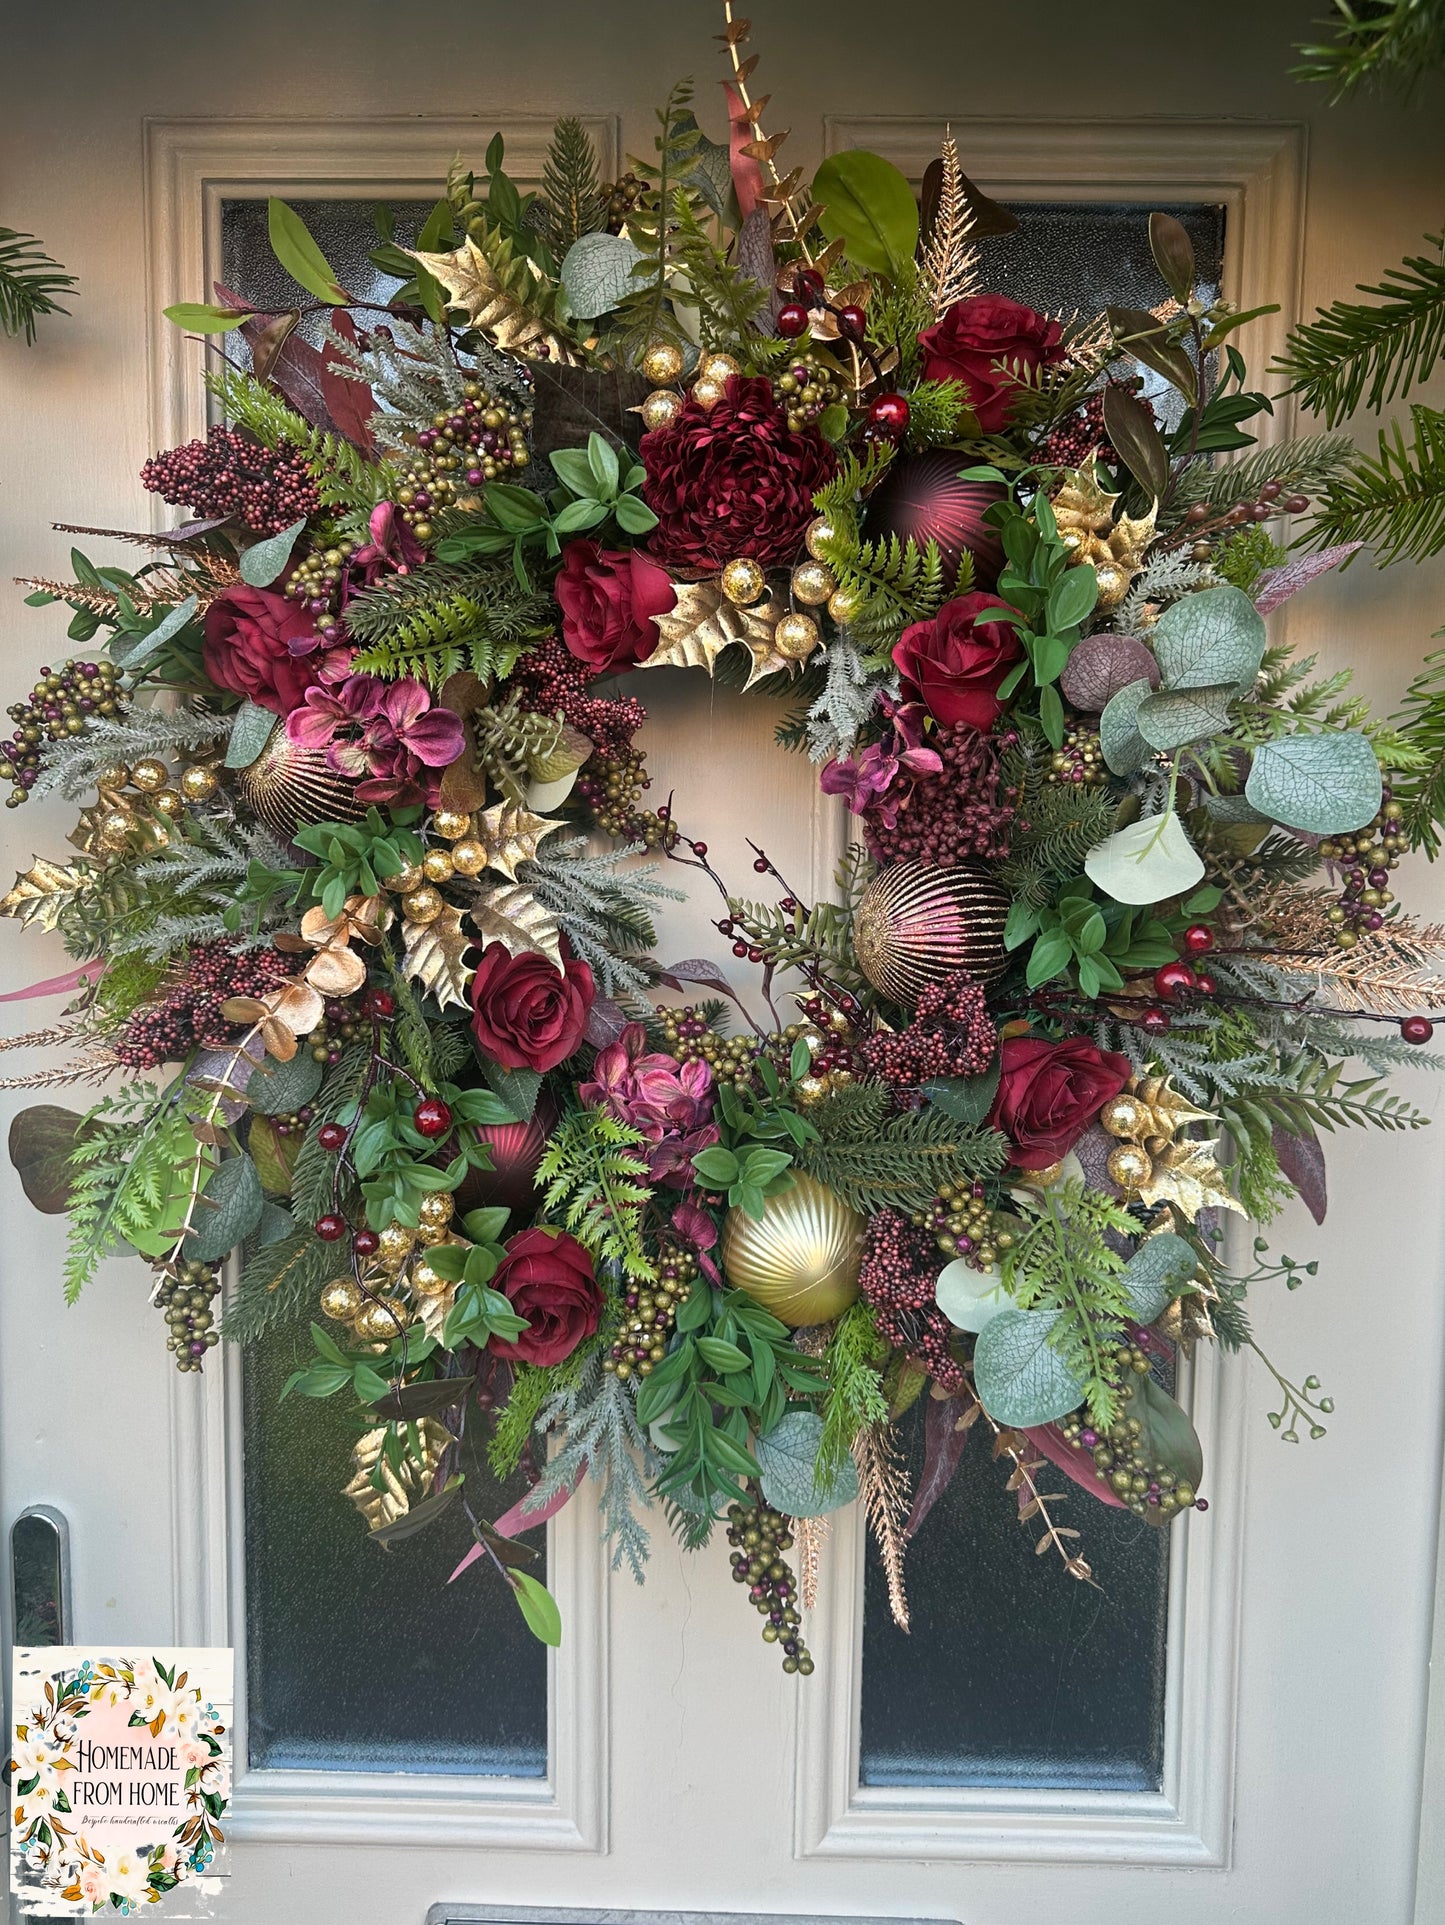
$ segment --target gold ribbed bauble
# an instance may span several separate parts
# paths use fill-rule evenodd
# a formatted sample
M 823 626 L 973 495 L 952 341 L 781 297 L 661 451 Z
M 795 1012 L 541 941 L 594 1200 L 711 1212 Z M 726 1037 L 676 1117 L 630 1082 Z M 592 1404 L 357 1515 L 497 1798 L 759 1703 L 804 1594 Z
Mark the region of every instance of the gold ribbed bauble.
M 729 1283 L 747 1293 L 785 1323 L 795 1328 L 826 1322 L 838 1316 L 856 1298 L 863 1251 L 865 1219 L 826 1186 L 801 1172 L 795 1172 L 790 1187 L 766 1199 L 761 1221 L 738 1208 L 730 1209 L 723 1227 L 722 1262 Z
M 900 861 L 881 870 L 869 886 L 854 916 L 853 935 L 858 964 L 871 983 L 892 1001 L 912 1007 L 925 987 L 963 969 L 981 985 L 996 979 L 1007 965 L 1002 937 L 1011 902 L 1007 892 L 983 869 L 967 863 L 947 870 L 918 861 Z
M 237 791 L 243 804 L 284 841 L 289 841 L 301 826 L 323 822 L 350 822 L 362 819 L 367 806 L 356 798 L 355 783 L 330 768 L 321 752 L 301 747 L 291 741 L 283 728 L 278 726 L 260 757 L 236 774 Z

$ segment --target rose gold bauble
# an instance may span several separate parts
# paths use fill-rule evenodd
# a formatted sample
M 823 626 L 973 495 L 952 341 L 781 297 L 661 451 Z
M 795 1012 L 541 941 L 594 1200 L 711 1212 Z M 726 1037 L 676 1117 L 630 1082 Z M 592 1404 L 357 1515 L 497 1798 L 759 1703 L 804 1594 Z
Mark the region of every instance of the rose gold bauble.
M 300 827 L 319 822 L 350 822 L 362 819 L 367 806 L 356 798 L 355 783 L 329 768 L 322 753 L 300 747 L 289 740 L 283 727 L 278 727 L 259 757 L 236 775 L 236 786 L 242 802 L 284 841 L 289 841 Z
M 960 970 L 986 985 L 1006 968 L 1003 934 L 1011 902 L 1007 892 L 982 869 L 968 864 L 945 870 L 924 862 L 904 861 L 882 868 L 865 893 L 854 916 L 853 933 L 857 962 L 870 982 L 893 1002 L 912 1007 L 924 988 Z
M 956 582 L 961 555 L 966 549 L 973 557 L 972 589 L 992 590 L 1004 561 L 1000 532 L 983 519 L 986 510 L 1005 498 L 1007 490 L 999 483 L 960 480 L 960 471 L 971 463 L 957 452 L 933 451 L 896 460 L 868 502 L 865 533 L 870 538 L 891 534 L 914 540 L 921 548 L 931 540 L 937 542 L 949 586 Z
M 734 1207 L 725 1218 L 721 1246 L 722 1264 L 729 1283 L 754 1298 L 780 1320 L 794 1328 L 826 1322 L 838 1316 L 857 1297 L 863 1252 L 865 1219 L 833 1191 L 802 1172 L 795 1172 L 790 1187 L 766 1199 L 761 1221 Z
M 469 1172 L 454 1194 L 458 1215 L 478 1207 L 502 1206 L 511 1211 L 532 1212 L 541 1202 L 533 1181 L 550 1137 L 560 1120 L 555 1102 L 544 1087 L 532 1117 L 527 1122 L 482 1126 L 475 1132 L 490 1153 L 493 1169 Z

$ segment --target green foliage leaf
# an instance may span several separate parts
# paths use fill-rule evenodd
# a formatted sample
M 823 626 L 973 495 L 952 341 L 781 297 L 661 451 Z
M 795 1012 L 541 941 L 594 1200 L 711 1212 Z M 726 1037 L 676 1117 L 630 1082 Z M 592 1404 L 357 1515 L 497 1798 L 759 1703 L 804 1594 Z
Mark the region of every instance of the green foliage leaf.
M 339 286 L 333 271 L 299 214 L 283 201 L 273 197 L 268 201 L 268 230 L 271 247 L 278 261 L 299 285 L 320 299 L 334 305 L 347 306 L 351 297 Z
M 825 1421 L 812 1409 L 789 1410 L 766 1435 L 755 1440 L 754 1451 L 761 1474 L 761 1491 L 766 1502 L 784 1514 L 795 1518 L 820 1516 L 855 1501 L 859 1490 L 858 1473 L 851 1457 L 843 1456 L 829 1475 L 820 1476 L 820 1461 Z
M 1362 829 L 1379 811 L 1383 782 L 1376 755 L 1367 737 L 1359 731 L 1345 730 L 1319 734 L 1296 733 L 1262 744 L 1255 752 L 1244 794 L 1251 805 L 1272 820 L 1307 833 L 1331 835 Z
M 974 1364 L 976 1388 L 986 1412 L 998 1422 L 1022 1429 L 1050 1422 L 1079 1407 L 1085 1387 L 1052 1344 L 1052 1337 L 1061 1313 L 1056 1310 L 1027 1310 L 1008 1309 L 991 1318 L 977 1337 Z
M 1219 734 L 1229 726 L 1229 708 L 1235 692 L 1232 684 L 1211 688 L 1166 689 L 1147 696 L 1140 704 L 1135 715 L 1135 725 L 1143 739 L 1155 750 L 1169 750 Z
M 1119 903 L 1149 905 L 1189 891 L 1204 877 L 1205 867 L 1177 815 L 1171 811 L 1166 816 L 1145 818 L 1117 831 L 1089 853 L 1084 866 L 1089 880 Z
M 615 308 L 633 287 L 633 269 L 644 258 L 639 248 L 627 237 L 604 232 L 583 234 L 568 250 L 560 269 L 561 286 L 572 314 L 580 320 L 593 320 Z
M 524 1619 L 535 1637 L 546 1645 L 558 1648 L 562 1640 L 562 1621 L 559 1607 L 547 1588 L 528 1572 L 518 1570 L 511 1573 L 511 1581 Z
M 250 316 L 249 311 L 205 304 L 181 303 L 171 305 L 163 310 L 165 318 L 181 328 L 199 333 L 228 332 L 242 325 Z
M 322 1066 L 307 1049 L 299 1049 L 288 1063 L 267 1056 L 252 1071 L 246 1086 L 246 1095 L 253 1109 L 264 1115 L 287 1115 L 309 1104 L 320 1088 L 323 1075 Z
M 864 150 L 848 150 L 825 159 L 813 179 L 813 198 L 824 207 L 818 223 L 829 240 L 842 239 L 848 258 L 863 270 L 904 279 L 915 258 L 921 217 L 913 189 L 903 173 L 889 161 Z

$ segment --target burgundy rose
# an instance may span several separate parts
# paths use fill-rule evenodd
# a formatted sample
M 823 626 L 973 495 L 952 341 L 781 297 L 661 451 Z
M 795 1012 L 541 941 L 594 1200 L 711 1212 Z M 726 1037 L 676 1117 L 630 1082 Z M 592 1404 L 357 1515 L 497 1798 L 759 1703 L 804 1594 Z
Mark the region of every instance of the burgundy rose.
M 551 1070 L 575 1052 L 581 1042 L 595 993 L 593 975 L 587 963 L 569 957 L 561 974 L 546 956 L 531 951 L 513 956 L 503 944 L 493 942 L 486 947 L 471 986 L 474 1037 L 481 1052 L 507 1069 Z
M 1019 1169 L 1041 1170 L 1058 1161 L 1093 1122 L 1106 1102 L 1118 1094 L 1132 1071 L 1126 1056 L 1102 1051 L 1084 1037 L 1055 1042 L 1025 1035 L 1005 1040 L 1001 1048 L 1001 1078 L 989 1120 L 1011 1143 L 1010 1162 Z
M 946 602 L 932 618 L 905 628 L 891 655 L 901 674 L 906 692 L 918 698 L 945 728 L 964 723 L 982 733 L 990 729 L 1001 711 L 997 690 L 1011 666 L 1021 658 L 1023 648 L 1012 623 L 987 618 L 987 610 L 1013 610 L 997 596 L 973 592 Z
M 715 568 L 736 557 L 750 557 L 767 567 L 795 558 L 809 522 L 815 517 L 812 495 L 832 477 L 837 463 L 833 450 L 816 430 L 791 431 L 767 379 L 732 376 L 711 411 L 690 396 L 673 421 L 644 435 L 640 450 L 648 474 L 642 493 L 659 520 L 647 543 L 653 555 L 680 568 Z
M 513 1236 L 505 1246 L 506 1251 L 490 1286 L 507 1297 L 516 1313 L 528 1319 L 528 1328 L 512 1340 L 489 1338 L 488 1349 L 497 1356 L 543 1366 L 560 1362 L 597 1329 L 604 1303 L 587 1251 L 569 1235 L 534 1226 Z
M 308 654 L 294 654 L 292 643 L 301 643 L 314 650 L 318 641 L 312 620 L 293 599 L 261 589 L 239 584 L 222 591 L 208 606 L 204 621 L 203 660 L 206 675 L 217 688 L 245 697 L 264 708 L 283 716 L 301 705 L 307 692 L 318 680 L 320 664 Z
M 919 336 L 925 377 L 932 381 L 959 380 L 964 384 L 980 430 L 987 435 L 1005 427 L 1020 379 L 1063 359 L 1062 330 L 1057 321 L 996 293 L 986 293 L 957 302 Z
M 561 633 L 569 652 L 599 675 L 633 666 L 655 651 L 661 637 L 651 617 L 669 612 L 674 604 L 674 588 L 669 574 L 639 550 L 606 551 L 590 540 L 573 540 L 563 550 L 562 567 L 554 582 L 554 596 L 562 612 Z

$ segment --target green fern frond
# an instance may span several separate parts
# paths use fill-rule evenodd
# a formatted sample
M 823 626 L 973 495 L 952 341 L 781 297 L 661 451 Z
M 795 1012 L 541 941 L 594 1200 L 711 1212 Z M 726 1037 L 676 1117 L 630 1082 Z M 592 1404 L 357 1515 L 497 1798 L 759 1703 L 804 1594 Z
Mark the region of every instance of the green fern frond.
M 1440 552 L 1445 543 L 1445 412 L 1416 403 L 1410 410 L 1412 431 L 1409 441 L 1399 420 L 1380 431 L 1377 457 L 1360 454 L 1351 468 L 1333 477 L 1322 494 L 1310 531 L 1311 542 L 1320 545 L 1362 540 L 1374 546 L 1376 562 L 1382 567 L 1402 557 L 1419 561 Z
M 545 1185 L 544 1206 L 550 1212 L 562 1211 L 563 1226 L 602 1264 L 617 1264 L 626 1276 L 649 1282 L 655 1273 L 641 1241 L 641 1219 L 652 1196 L 644 1136 L 602 1109 L 584 1109 L 566 1115 L 551 1139 L 536 1176 L 537 1187 Z
M 228 366 L 208 371 L 204 380 L 231 422 L 247 430 L 269 448 L 288 446 L 299 452 L 326 506 L 367 512 L 398 486 L 394 473 L 383 464 L 370 461 L 350 441 L 318 429 L 289 407 L 279 395 L 258 383 L 250 376 Z
M 0 331 L 13 338 L 23 334 L 27 344 L 35 344 L 37 319 L 46 314 L 69 314 L 54 297 L 77 287 L 76 279 L 46 255 L 40 243 L 32 236 L 0 225 Z
M 1369 302 L 1336 301 L 1292 333 L 1273 371 L 1289 382 L 1287 392 L 1300 393 L 1306 407 L 1334 428 L 1363 402 L 1376 414 L 1424 380 L 1445 350 L 1445 234 L 1426 236 L 1435 253 L 1407 257 L 1377 285 L 1360 285 L 1358 291 L 1374 298 Z

